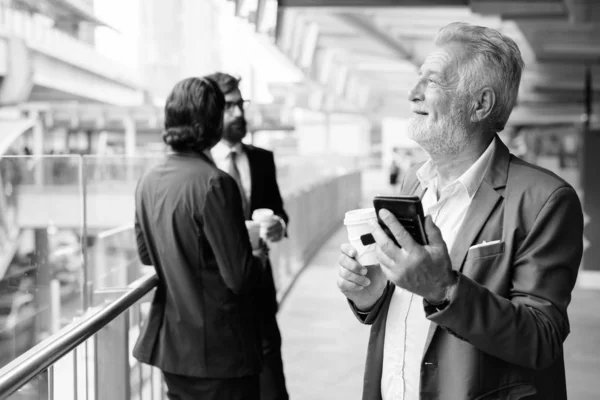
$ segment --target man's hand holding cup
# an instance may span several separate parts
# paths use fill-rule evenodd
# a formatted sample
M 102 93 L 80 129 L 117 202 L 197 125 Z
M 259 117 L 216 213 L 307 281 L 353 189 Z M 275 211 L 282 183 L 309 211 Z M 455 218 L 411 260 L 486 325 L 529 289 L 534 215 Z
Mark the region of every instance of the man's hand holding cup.
M 260 223 L 253 221 L 245 221 L 252 249 L 253 255 L 261 260 L 263 264 L 267 263 L 269 250 L 267 245 L 264 241 L 260 236 Z
M 263 240 L 271 242 L 278 242 L 285 236 L 285 228 L 281 219 L 270 209 L 263 208 L 261 209 L 256 209 L 253 213 L 252 220 L 260 223 L 260 236 Z
M 338 286 L 341 292 L 361 310 L 366 310 L 371 308 L 383 293 L 387 280 L 382 271 L 377 260 L 375 244 L 364 245 L 360 237 L 371 233 L 373 229 L 370 223 L 371 219 L 376 221 L 375 210 L 371 208 L 354 210 L 346 213 L 344 223 L 348 232 L 348 238 L 350 242 L 341 246 L 341 254 L 339 260 L 340 269 L 339 271 Z

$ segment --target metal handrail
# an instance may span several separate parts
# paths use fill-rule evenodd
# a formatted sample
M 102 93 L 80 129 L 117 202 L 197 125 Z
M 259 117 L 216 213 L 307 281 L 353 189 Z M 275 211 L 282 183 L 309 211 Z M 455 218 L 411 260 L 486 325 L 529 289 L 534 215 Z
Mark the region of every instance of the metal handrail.
M 96 312 L 92 313 L 81 321 L 76 321 L 74 326 L 64 328 L 62 332 L 57 333 L 39 344 L 4 368 L 6 370 L 0 377 L 0 399 L 4 400 L 27 383 L 33 378 L 56 362 L 118 317 L 130 307 L 142 298 L 158 284 L 158 277 L 153 273 L 141 278 L 129 285 L 130 290 L 111 303 Z

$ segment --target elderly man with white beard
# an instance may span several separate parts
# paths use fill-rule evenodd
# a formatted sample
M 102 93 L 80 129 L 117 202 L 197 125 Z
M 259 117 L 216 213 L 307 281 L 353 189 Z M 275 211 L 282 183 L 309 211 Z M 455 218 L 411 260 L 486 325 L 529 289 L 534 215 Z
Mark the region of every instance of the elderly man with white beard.
M 573 188 L 555 174 L 527 163 L 512 155 L 497 135 L 504 127 L 515 104 L 524 65 L 516 42 L 495 30 L 461 23 L 454 23 L 440 29 L 435 39 L 436 48 L 425 60 L 408 98 L 412 112 L 409 130 L 412 137 L 429 156 L 428 161 L 415 167 L 405 175 L 401 187 L 402 195 L 420 196 L 426 216 L 425 229 L 430 243 L 424 246 L 417 244 L 390 211 L 380 210 L 379 216 L 400 246 L 396 245 L 375 222 L 372 233 L 376 241 L 378 265 L 365 267 L 357 262 L 355 249 L 349 244 L 342 244 L 338 285 L 360 322 L 371 325 L 363 389 L 363 400 L 465 399 L 567 399 L 562 345 L 570 330 L 567 311 L 582 255 L 583 216 L 580 202 Z

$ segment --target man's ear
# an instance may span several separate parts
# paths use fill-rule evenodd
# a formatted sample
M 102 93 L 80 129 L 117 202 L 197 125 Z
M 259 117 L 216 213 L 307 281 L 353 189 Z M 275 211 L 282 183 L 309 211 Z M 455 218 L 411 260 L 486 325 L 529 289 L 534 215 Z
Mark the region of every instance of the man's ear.
M 474 108 L 471 117 L 472 122 L 480 122 L 487 118 L 493 110 L 496 100 L 494 91 L 489 87 L 485 87 L 480 90 L 473 100 L 474 100 Z

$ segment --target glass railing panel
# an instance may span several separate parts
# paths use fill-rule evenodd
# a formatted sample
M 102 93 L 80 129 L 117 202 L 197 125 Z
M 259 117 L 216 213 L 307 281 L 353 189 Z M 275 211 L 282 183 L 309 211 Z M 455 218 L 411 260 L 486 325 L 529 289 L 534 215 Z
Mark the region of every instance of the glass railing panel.
M 137 399 L 142 400 L 161 400 L 165 398 L 166 390 L 160 370 L 138 362 L 132 355 L 133 348 L 149 309 L 156 277 L 151 274 L 145 276 L 128 287 L 122 288 L 104 296 L 105 304 L 88 309 L 86 313 L 20 357 L 2 368 L 0 372 L 0 381 L 3 392 L 1 397 L 13 400 L 69 400 L 84 399 L 89 400 L 104 399 L 127 400 Z M 47 368 L 24 385 L 18 380 L 30 373 L 35 373 L 43 368 Z M 16 391 L 7 397 L 7 390 L 14 390 L 15 385 L 23 385 Z M 120 310 L 124 305 L 128 307 L 124 310 Z
M 124 288 L 153 268 L 144 266 L 139 261 L 133 226 L 135 207 L 135 186 L 144 172 L 161 160 L 163 156 L 136 157 L 114 156 L 83 156 L 86 228 L 88 235 L 87 257 L 90 274 L 91 304 L 96 305 L 107 304 L 119 296 Z M 129 380 L 130 399 L 159 399 L 163 397 L 162 378 L 156 370 L 139 363 L 131 354 L 140 331 L 140 327 L 149 308 L 148 300 L 152 297 L 147 297 L 145 301 L 135 305 L 128 310 L 126 322 L 113 322 L 113 332 L 118 329 L 127 336 L 127 348 L 124 353 L 128 355 L 129 370 L 126 375 Z M 102 355 L 111 350 L 111 340 L 96 341 L 97 349 Z M 107 361 L 100 357 L 97 365 L 105 365 Z
M 86 399 L 90 400 L 95 399 L 95 374 L 97 370 L 94 354 L 95 350 L 95 337 L 92 337 L 81 344 L 56 362 L 45 372 L 46 376 L 47 388 L 48 397 L 42 397 L 43 399 L 64 400 Z
M 46 156 L 42 157 L 22 156 L 5 156 L 0 159 L 0 366 L 4 366 L 83 312 L 84 253 L 82 248 L 83 228 L 81 169 L 81 158 L 77 156 Z
M 50 398 L 49 394 L 52 389 L 49 384 L 49 376 L 53 373 L 47 370 L 40 373 L 33 378 L 26 384 L 17 391 L 8 397 L 7 400 L 46 400 Z
M 289 194 L 306 189 L 312 185 L 322 181 L 327 178 L 359 169 L 361 165 L 361 159 L 353 156 L 348 156 L 325 154 L 319 155 L 299 155 L 297 156 L 287 155 L 279 157 L 276 155 L 277 178 L 281 192 L 284 194 Z
M 139 278 L 145 269 L 138 258 L 133 226 L 135 207 L 135 188 L 139 179 L 146 170 L 159 161 L 162 157 L 88 156 L 83 156 L 86 230 L 88 234 L 87 260 L 90 268 L 89 283 L 92 294 L 91 303 L 96 304 L 103 301 L 103 294 L 115 288 L 122 288 Z
M 130 356 L 130 365 L 129 388 L 131 395 L 131 399 L 145 400 L 156 399 L 163 399 L 166 393 L 166 388 L 160 370 L 140 362 L 132 356 Z M 129 322 L 130 326 L 129 337 L 129 354 L 133 354 L 133 348 L 138 337 L 143 323 L 148 313 L 150 306 L 149 301 L 143 301 L 137 303 L 129 309 Z

